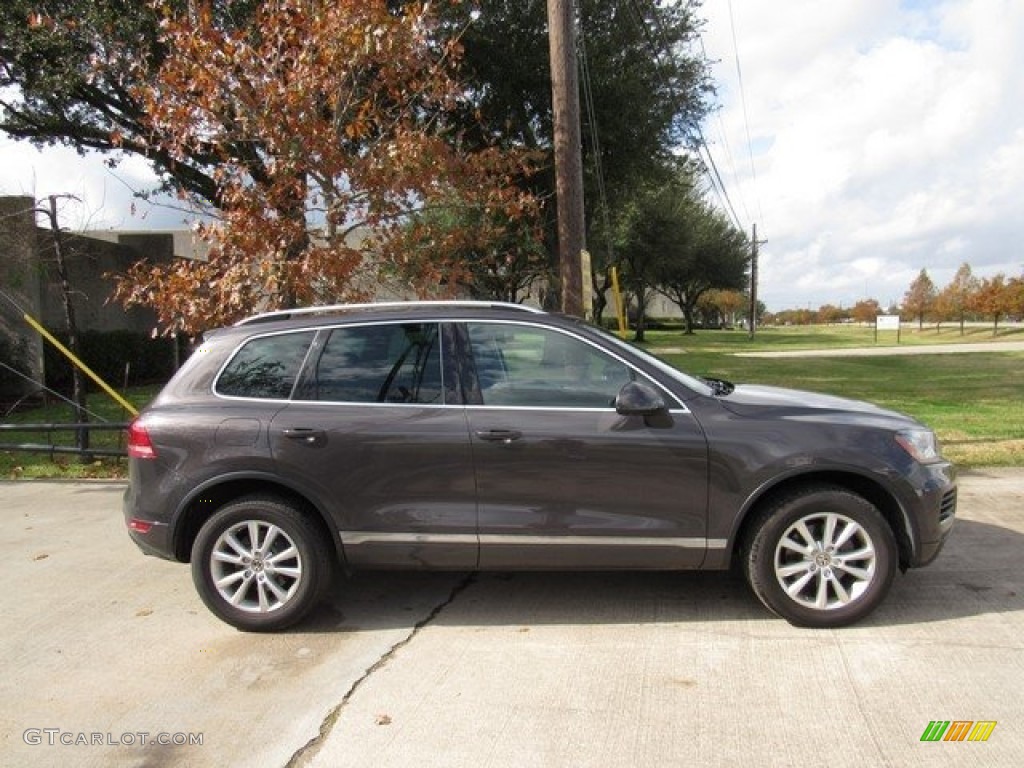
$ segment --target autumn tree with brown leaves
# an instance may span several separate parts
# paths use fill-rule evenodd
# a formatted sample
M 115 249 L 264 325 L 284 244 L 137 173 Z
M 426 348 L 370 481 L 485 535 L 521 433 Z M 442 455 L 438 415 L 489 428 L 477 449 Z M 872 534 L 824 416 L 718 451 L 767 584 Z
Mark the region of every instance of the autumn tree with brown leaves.
M 971 312 L 976 295 L 980 287 L 980 281 L 973 274 L 970 265 L 965 262 L 959 268 L 949 284 L 938 294 L 939 312 L 938 320 L 947 317 L 959 322 L 960 335 L 964 335 L 964 329 L 967 316 Z
M 221 205 L 216 218 L 199 229 L 211 245 L 208 261 L 152 265 L 142 263 L 120 278 L 116 295 L 125 305 L 143 304 L 154 307 L 164 328 L 193 332 L 259 310 L 365 297 L 378 290 L 385 275 L 420 296 L 443 295 L 457 285 L 467 266 L 450 257 L 462 239 L 473 244 L 507 235 L 506 226 L 520 233 L 536 212 L 538 202 L 512 183 L 530 172 L 530 157 L 519 151 L 489 147 L 462 149 L 455 116 L 470 96 L 454 75 L 461 52 L 457 34 L 443 37 L 428 4 L 406 4 L 397 12 L 384 0 L 276 0 L 247 6 L 247 24 L 231 25 L 206 2 L 190 2 L 183 13 L 164 5 L 159 37 L 167 53 L 156 72 L 142 76 L 148 62 L 140 59 L 135 96 L 146 108 L 149 145 L 174 159 L 209 155 Z M 462 231 L 430 226 L 453 217 L 422 214 L 455 209 L 453 215 L 473 211 L 485 225 Z
M 923 327 L 924 318 L 932 311 L 936 300 L 937 291 L 933 282 L 924 268 L 911 284 L 903 299 L 902 308 L 905 313 L 918 320 L 919 330 Z
M 1016 290 L 1013 279 L 1008 283 L 1004 274 L 1000 273 L 990 278 L 982 278 L 972 298 L 972 308 L 983 316 L 993 318 L 993 335 L 998 335 L 999 320 L 1013 312 L 1015 307 L 1014 301 Z

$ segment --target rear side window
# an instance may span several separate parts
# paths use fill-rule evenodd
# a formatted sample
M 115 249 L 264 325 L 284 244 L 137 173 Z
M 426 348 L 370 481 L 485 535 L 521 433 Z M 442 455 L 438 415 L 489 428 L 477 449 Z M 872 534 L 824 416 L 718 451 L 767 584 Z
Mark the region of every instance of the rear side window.
M 356 403 L 386 403 L 439 404 L 443 402 L 440 341 L 437 324 L 429 323 L 402 323 L 332 329 L 315 367 L 314 376 L 299 389 L 296 399 Z
M 214 390 L 219 394 L 229 396 L 269 399 L 288 399 L 310 344 L 315 334 L 310 331 L 255 338 L 249 341 L 236 353 L 219 377 Z

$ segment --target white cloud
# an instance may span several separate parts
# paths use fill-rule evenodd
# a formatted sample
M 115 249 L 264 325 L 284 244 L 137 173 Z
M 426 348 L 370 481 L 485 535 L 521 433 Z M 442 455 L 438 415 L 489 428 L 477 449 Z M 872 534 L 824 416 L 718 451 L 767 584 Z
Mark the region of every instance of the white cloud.
M 185 227 L 186 214 L 176 208 L 176 201 L 166 197 L 156 197 L 151 204 L 134 194 L 154 190 L 158 185 L 158 180 L 144 159 L 134 156 L 124 156 L 113 169 L 107 162 L 108 158 L 94 152 L 81 155 L 71 148 L 60 146 L 38 149 L 27 143 L 0 136 L 0 167 L 4 168 L 0 181 L 0 194 L 29 196 L 41 200 L 50 195 L 70 196 L 77 199 L 62 198 L 59 208 L 62 225 L 72 230 L 93 229 L 176 229 Z
M 765 237 L 759 292 L 770 308 L 855 302 L 858 298 L 899 299 L 921 268 L 927 268 L 937 284 L 945 284 L 964 260 L 979 274 L 1019 273 L 1024 265 L 1017 246 L 1024 233 L 1024 218 L 1019 213 L 1024 187 L 1024 50 L 1014 38 L 1024 26 L 1024 4 L 1017 0 L 952 0 L 945 2 L 874 0 L 790 1 L 770 4 L 754 0 L 731 0 L 752 138 L 756 137 L 756 186 L 747 161 L 746 134 L 737 84 L 728 3 L 704 3 L 708 23 L 704 37 L 709 56 L 720 61 L 713 71 L 720 85 L 721 121 L 710 121 L 707 134 L 731 195 L 744 219 L 759 218 L 759 237 Z

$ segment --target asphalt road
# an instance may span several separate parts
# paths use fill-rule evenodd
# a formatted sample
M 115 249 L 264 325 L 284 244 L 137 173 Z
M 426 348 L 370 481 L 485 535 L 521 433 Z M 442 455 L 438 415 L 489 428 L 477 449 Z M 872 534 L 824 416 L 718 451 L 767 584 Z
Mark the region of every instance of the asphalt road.
M 118 484 L 1 483 L 0 508 L 5 524 L 0 550 L 5 585 L 0 622 L 0 764 L 14 766 L 473 766 L 831 766 L 1024 766 L 1024 470 L 991 470 L 962 477 L 960 517 L 947 548 L 933 566 L 898 578 L 888 602 L 865 623 L 838 631 L 796 629 L 766 613 L 737 578 L 712 574 L 361 574 L 339 584 L 337 597 L 312 620 L 293 632 L 272 636 L 240 634 L 209 615 L 192 589 L 188 568 L 142 556 L 123 532 Z M 921 742 L 931 721 L 996 722 L 986 742 Z

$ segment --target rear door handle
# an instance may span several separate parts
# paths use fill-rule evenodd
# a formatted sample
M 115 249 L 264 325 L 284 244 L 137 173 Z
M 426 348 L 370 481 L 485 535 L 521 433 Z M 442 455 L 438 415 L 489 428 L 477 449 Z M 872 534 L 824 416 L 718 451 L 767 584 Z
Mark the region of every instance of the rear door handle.
M 476 436 L 481 440 L 491 442 L 499 442 L 507 445 L 516 440 L 520 439 L 522 435 L 521 431 L 513 430 L 493 429 L 495 430 L 481 430 L 476 432 Z
M 299 427 L 295 428 L 287 428 L 283 430 L 283 434 L 286 438 L 309 445 L 319 445 L 326 442 L 326 432 L 321 429 Z

